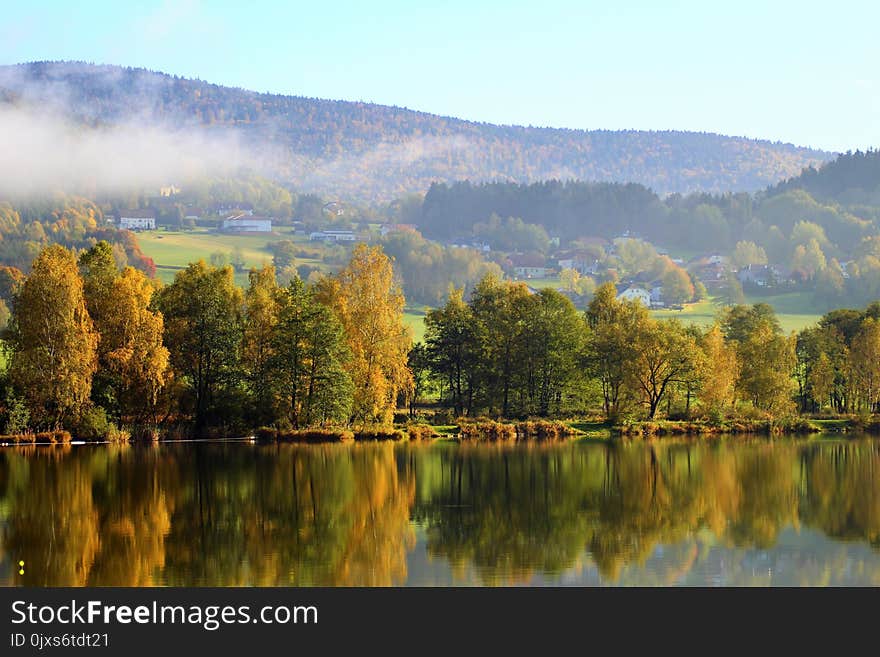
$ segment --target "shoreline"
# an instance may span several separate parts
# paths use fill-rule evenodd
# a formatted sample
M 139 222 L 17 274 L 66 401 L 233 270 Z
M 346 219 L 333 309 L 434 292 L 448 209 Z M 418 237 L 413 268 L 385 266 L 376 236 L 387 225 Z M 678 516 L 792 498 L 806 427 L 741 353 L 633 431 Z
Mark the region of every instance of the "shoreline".
M 611 442 L 626 438 L 710 438 L 736 436 L 779 436 L 808 438 L 815 435 L 856 434 L 871 436 L 880 436 L 880 418 L 850 418 L 818 419 L 799 418 L 781 421 L 732 419 L 719 424 L 702 421 L 646 420 L 616 424 L 596 421 L 532 421 L 506 422 L 490 420 L 470 420 L 451 425 L 416 424 L 374 428 L 281 430 L 263 427 L 245 435 L 181 438 L 179 432 L 170 430 L 165 438 L 162 431 L 151 432 L 148 439 L 129 438 L 121 441 L 80 439 L 65 431 L 51 431 L 8 436 L 0 434 L 0 447 L 38 445 L 148 445 L 162 443 L 218 442 L 251 442 L 259 444 L 316 444 L 389 442 L 394 443 L 438 443 L 468 445 L 495 444 L 538 444 L 572 442 Z

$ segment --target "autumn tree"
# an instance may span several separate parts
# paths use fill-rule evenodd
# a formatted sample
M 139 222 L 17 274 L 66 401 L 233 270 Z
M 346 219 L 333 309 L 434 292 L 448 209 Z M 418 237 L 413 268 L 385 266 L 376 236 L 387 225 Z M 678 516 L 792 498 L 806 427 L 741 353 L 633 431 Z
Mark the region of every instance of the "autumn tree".
M 319 300 L 333 310 L 342 323 L 351 355 L 346 366 L 354 383 L 352 418 L 357 423 L 387 423 L 392 420 L 399 394 L 409 390 L 411 386 L 411 374 L 407 367 L 407 356 L 412 342 L 410 332 L 403 322 L 404 298 L 394 276 L 391 262 L 379 246 L 371 247 L 361 244 L 354 249 L 350 262 L 336 276 L 323 279 L 318 290 Z
M 160 392 L 170 376 L 168 351 L 163 344 L 164 323 L 160 314 L 149 309 L 155 288 L 154 283 L 141 272 L 131 267 L 126 267 L 120 275 L 112 247 L 107 241 L 101 241 L 80 256 L 79 264 L 83 280 L 84 294 L 88 310 L 100 339 L 98 346 L 98 369 L 93 381 L 92 400 L 116 416 L 127 415 L 140 420 L 154 410 Z
M 722 411 L 733 404 L 734 400 L 736 382 L 739 374 L 739 365 L 734 347 L 726 343 L 720 327 L 716 324 L 703 335 L 700 344 L 704 356 L 703 363 L 700 373 L 700 401 L 704 409 L 712 411 Z
M 10 379 L 29 404 L 31 419 L 44 426 L 54 426 L 76 418 L 89 401 L 93 376 L 97 368 L 98 335 L 86 308 L 82 283 L 74 255 L 62 246 L 52 244 L 40 253 L 14 302 L 9 334 L 11 353 L 9 368 Z
M 874 412 L 880 395 L 880 321 L 870 317 L 864 319 L 857 334 L 853 337 L 852 342 L 848 355 L 848 372 L 852 387 L 860 407 L 869 412 Z
M 792 376 L 796 365 L 795 344 L 795 336 L 787 337 L 774 330 L 771 322 L 758 323 L 737 346 L 738 358 L 741 366 L 737 387 L 738 393 L 751 402 L 754 407 L 776 414 L 783 414 L 789 412 L 792 406 L 793 380 Z
M 653 419 L 661 402 L 673 383 L 685 380 L 695 368 L 696 343 L 677 320 L 659 321 L 648 319 L 636 324 L 632 337 L 633 346 L 632 355 L 628 360 L 626 367 L 630 383 L 641 396 L 648 408 L 648 419 Z
M 808 381 L 811 395 L 818 405 L 820 410 L 824 405 L 830 401 L 835 388 L 835 377 L 836 373 L 831 360 L 827 354 L 822 352 L 808 374 Z
M 102 363 L 106 363 L 107 371 L 112 378 L 112 383 L 120 415 L 128 415 L 138 422 L 154 412 L 161 392 L 170 379 L 171 373 L 168 349 L 164 345 L 164 320 L 160 313 L 150 309 L 155 286 L 141 271 L 127 266 L 116 279 L 109 292 L 109 305 L 115 311 L 103 320 L 99 353 Z
M 694 296 L 694 287 L 689 275 L 685 270 L 676 266 L 672 266 L 662 275 L 663 297 L 669 304 L 679 305 L 692 300 Z
M 767 255 L 764 249 L 753 242 L 744 240 L 737 243 L 731 256 L 731 264 L 738 269 L 754 264 L 761 265 L 768 263 Z
M 25 279 L 25 275 L 17 268 L 9 266 L 0 266 L 0 299 L 5 303 L 7 307 L 11 308 L 15 298 L 21 289 Z

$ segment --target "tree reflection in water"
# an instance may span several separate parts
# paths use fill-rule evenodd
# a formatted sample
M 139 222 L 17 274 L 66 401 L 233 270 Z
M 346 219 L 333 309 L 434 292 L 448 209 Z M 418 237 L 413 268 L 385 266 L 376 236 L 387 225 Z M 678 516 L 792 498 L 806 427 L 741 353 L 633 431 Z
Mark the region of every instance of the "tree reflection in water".
M 20 447 L 0 450 L 0 583 L 39 586 L 127 585 L 403 585 L 410 579 L 414 548 L 426 550 L 432 568 L 447 568 L 460 583 L 507 584 L 563 581 L 633 584 L 713 583 L 768 584 L 785 572 L 789 584 L 878 583 L 880 574 L 880 441 L 737 441 L 492 446 L 416 445 L 257 446 L 241 443 L 170 444 L 155 446 Z M 17 574 L 17 559 L 27 560 L 24 577 Z

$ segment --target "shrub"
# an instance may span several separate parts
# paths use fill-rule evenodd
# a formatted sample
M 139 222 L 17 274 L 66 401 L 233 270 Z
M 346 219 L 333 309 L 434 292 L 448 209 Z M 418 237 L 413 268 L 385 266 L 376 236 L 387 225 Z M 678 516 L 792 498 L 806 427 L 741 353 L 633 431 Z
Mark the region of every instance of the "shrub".
M 53 444 L 60 443 L 66 443 L 71 441 L 71 434 L 65 430 L 51 430 L 53 431 L 40 432 L 35 434 L 31 434 L 33 438 L 32 442 Z
M 128 442 L 131 436 L 128 430 L 118 428 L 113 424 L 111 422 L 110 428 L 105 438 L 110 442 L 119 443 Z
M 407 426 L 406 430 L 410 440 L 416 441 L 423 440 L 427 440 L 439 437 L 439 435 L 432 426 L 423 424 L 414 424 Z
M 498 441 L 502 441 L 515 440 L 517 436 L 516 425 L 503 423 L 487 420 L 489 421 L 465 422 L 459 423 L 459 437 L 463 440 L 484 440 L 493 442 Z
M 374 428 L 376 429 L 363 429 L 354 433 L 354 440 L 359 441 L 387 441 L 385 440 L 399 441 L 405 439 L 406 435 L 403 431 L 396 429 Z
M 22 398 L 10 394 L 7 398 L 7 404 L 5 430 L 6 434 L 23 434 L 27 429 L 30 418 L 29 410 L 25 402 Z
M 160 434 L 159 430 L 156 426 L 148 425 L 143 425 L 139 426 L 133 427 L 129 433 L 129 438 L 136 441 L 149 442 L 158 442 L 160 438 Z
M 515 426 L 518 439 L 557 440 L 573 435 L 577 432 L 566 424 L 556 421 L 538 420 L 536 421 L 528 421 L 517 423 Z
M 354 439 L 354 435 L 351 431 L 339 429 L 305 429 L 301 430 L 281 430 L 276 432 L 276 439 L 283 442 L 320 443 L 329 443 L 350 441 Z
M 255 438 L 259 441 L 266 442 L 270 442 L 278 440 L 278 430 L 272 427 L 261 427 L 255 431 Z
M 79 439 L 93 441 L 106 439 L 111 429 L 112 424 L 108 418 L 105 410 L 99 406 L 94 406 L 85 411 L 76 423 L 74 432 Z

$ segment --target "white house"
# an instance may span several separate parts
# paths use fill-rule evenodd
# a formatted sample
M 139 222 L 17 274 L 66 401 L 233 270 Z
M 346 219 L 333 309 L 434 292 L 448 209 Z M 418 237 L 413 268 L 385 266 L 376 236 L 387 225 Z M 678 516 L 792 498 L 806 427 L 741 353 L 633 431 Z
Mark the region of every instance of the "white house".
M 352 242 L 356 240 L 356 235 L 351 231 L 329 230 L 319 231 L 310 233 L 310 241 L 341 242 Z
M 124 210 L 120 212 L 119 225 L 119 229 L 136 230 L 154 230 L 156 227 L 156 216 L 154 211 L 150 210 Z
M 517 276 L 525 278 L 545 278 L 548 274 L 548 270 L 546 267 L 536 266 L 515 266 L 514 270 Z
M 665 303 L 663 295 L 663 286 L 656 286 L 651 289 L 650 294 L 650 298 L 651 306 L 655 308 L 660 308 L 665 307 Z
M 263 232 L 267 233 L 272 231 L 272 223 L 271 218 L 241 215 L 229 218 L 223 221 L 222 230 L 225 232 L 241 233 L 248 232 Z
M 642 288 L 630 286 L 618 294 L 617 299 L 630 301 L 634 300 L 639 302 L 646 307 L 651 307 L 651 293 L 647 290 Z

